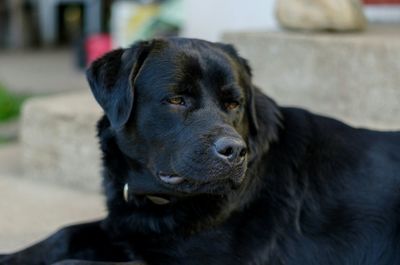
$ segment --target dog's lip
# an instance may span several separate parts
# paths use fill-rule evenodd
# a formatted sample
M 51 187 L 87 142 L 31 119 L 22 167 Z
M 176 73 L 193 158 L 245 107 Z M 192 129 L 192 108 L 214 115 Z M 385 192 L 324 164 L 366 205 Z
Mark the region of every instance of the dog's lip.
M 175 185 L 183 183 L 185 180 L 185 178 L 177 175 L 178 174 L 172 174 L 161 172 L 160 172 L 157 174 L 159 179 L 163 182 L 169 184 Z

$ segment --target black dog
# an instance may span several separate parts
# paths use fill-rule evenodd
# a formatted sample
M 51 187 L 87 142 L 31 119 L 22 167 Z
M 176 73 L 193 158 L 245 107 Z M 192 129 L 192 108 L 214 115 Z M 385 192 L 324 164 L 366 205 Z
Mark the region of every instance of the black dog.
M 198 40 L 174 38 L 135 43 L 131 48 L 115 50 L 93 63 L 87 74 L 93 94 L 106 113 L 98 124 L 98 134 L 104 156 L 104 185 L 109 213 L 105 220 L 65 228 L 43 241 L 25 250 L 2 258 L 1 264 L 50 264 L 64 260 L 61 264 L 100 264 L 94 261 L 111 262 L 133 262 L 123 264 L 185 264 L 263 264 L 267 265 L 336 264 L 389 265 L 400 264 L 400 132 L 379 132 L 352 128 L 338 121 L 293 108 L 281 108 L 252 85 L 250 69 L 245 60 L 238 55 L 232 46 Z

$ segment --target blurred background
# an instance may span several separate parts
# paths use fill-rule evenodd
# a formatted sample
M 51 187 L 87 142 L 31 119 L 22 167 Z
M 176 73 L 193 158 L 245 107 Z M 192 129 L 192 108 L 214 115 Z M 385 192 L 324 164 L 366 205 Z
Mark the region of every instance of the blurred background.
M 92 61 L 113 48 L 126 47 L 138 40 L 164 36 L 184 36 L 231 43 L 235 45 L 242 56 L 248 59 L 254 71 L 254 82 L 281 105 L 294 105 L 337 118 L 356 126 L 391 130 L 400 128 L 400 0 L 201 0 L 120 1 L 116 0 L 0 0 L 0 252 L 14 251 L 43 237 L 63 225 L 84 220 L 99 218 L 105 215 L 100 185 L 100 157 L 95 136 L 95 122 L 101 115 L 101 111 L 90 95 L 83 71 Z

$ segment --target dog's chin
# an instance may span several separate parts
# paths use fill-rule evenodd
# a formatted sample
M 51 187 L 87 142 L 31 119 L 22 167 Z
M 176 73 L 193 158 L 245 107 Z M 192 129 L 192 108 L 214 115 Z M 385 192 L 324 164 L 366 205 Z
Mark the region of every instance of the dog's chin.
M 158 174 L 156 178 L 158 183 L 161 183 L 164 189 L 146 193 L 134 193 L 135 197 L 140 200 L 142 205 L 146 205 L 151 204 L 161 206 L 173 205 L 182 201 L 187 201 L 193 198 L 201 196 L 219 197 L 222 198 L 227 196 L 231 193 L 240 188 L 245 176 L 245 171 L 234 174 L 235 178 L 232 178 L 232 174 L 225 177 L 224 176 L 214 179 L 210 177 L 208 181 L 194 181 L 191 179 L 183 178 L 178 175 L 168 176 L 164 174 Z
M 225 197 L 239 189 L 244 181 L 247 169 L 246 162 L 233 168 L 220 168 L 220 170 L 210 170 L 201 169 L 194 171 L 192 169 L 184 170 L 173 170 L 166 166 L 162 167 L 156 167 L 151 169 L 143 166 L 140 171 L 131 170 L 125 182 L 119 184 L 123 192 L 123 198 L 128 205 L 135 205 L 140 207 L 153 205 L 162 206 L 174 205 L 180 202 L 188 202 L 191 198 L 200 197 L 202 195 L 219 198 Z M 216 172 L 217 174 L 203 173 L 201 172 Z

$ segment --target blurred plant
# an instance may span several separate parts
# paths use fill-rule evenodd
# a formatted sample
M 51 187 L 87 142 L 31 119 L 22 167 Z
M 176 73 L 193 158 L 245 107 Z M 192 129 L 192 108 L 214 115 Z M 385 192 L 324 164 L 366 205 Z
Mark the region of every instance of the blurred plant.
M 9 120 L 13 118 L 15 118 L 19 115 L 23 101 L 28 97 L 24 96 L 16 95 L 6 90 L 6 88 L 0 84 L 0 122 L 8 121 Z

